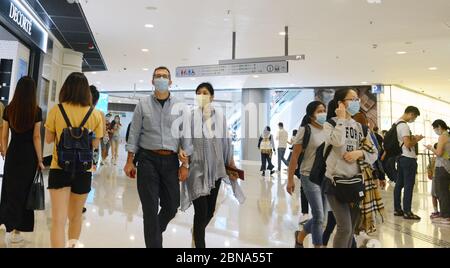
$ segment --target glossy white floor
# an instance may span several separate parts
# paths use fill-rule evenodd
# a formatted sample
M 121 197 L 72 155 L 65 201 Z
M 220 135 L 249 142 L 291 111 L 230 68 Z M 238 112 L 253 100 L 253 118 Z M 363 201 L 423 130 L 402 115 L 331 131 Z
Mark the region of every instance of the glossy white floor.
M 278 247 L 285 248 L 293 247 L 294 241 L 293 233 L 298 227 L 300 205 L 298 191 L 295 197 L 291 197 L 285 192 L 286 180 L 286 173 L 272 177 L 262 177 L 258 171 L 260 167 L 250 163 L 243 166 L 247 173 L 247 180 L 242 185 L 247 198 L 245 204 L 239 205 L 232 195 L 231 190 L 223 185 L 218 198 L 218 206 L 216 215 L 207 229 L 207 246 L 216 248 L 255 247 L 274 248 Z M 135 180 L 127 179 L 122 171 L 125 155 L 124 152 L 117 166 L 105 166 L 99 169 L 93 180 L 93 187 L 88 199 L 87 212 L 84 217 L 83 229 L 80 241 L 81 247 L 98 248 L 137 248 L 144 247 L 142 213 Z M 416 184 L 413 207 L 423 220 L 419 222 L 408 221 L 392 216 L 392 185 L 383 194 L 385 203 L 387 207 L 385 223 L 380 225 L 379 231 L 375 236 L 381 241 L 382 247 L 389 248 L 415 247 L 419 248 L 450 247 L 450 227 L 433 225 L 429 218 L 432 208 L 431 199 L 429 193 L 430 183 L 421 181 Z M 191 229 L 193 218 L 193 207 L 187 213 L 179 212 L 164 235 L 164 246 L 170 248 L 191 248 Z M 35 233 L 24 234 L 25 242 L 17 244 L 8 244 L 4 243 L 5 231 L 0 229 L 0 247 L 49 247 L 50 210 L 47 197 L 47 211 L 36 213 Z M 305 246 L 311 245 L 309 239 Z

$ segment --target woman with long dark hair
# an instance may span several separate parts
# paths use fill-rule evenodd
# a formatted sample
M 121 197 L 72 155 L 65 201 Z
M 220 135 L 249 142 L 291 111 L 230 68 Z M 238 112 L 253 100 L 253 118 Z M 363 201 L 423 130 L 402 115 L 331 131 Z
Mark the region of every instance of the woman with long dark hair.
M 118 149 L 120 142 L 120 130 L 122 126 L 120 120 L 120 116 L 118 115 L 116 115 L 114 119 L 115 120 L 111 122 L 111 128 L 112 136 L 111 140 L 112 160 L 112 164 L 115 165 L 117 164 L 118 153 Z
M 16 243 L 24 241 L 19 232 L 33 232 L 34 228 L 34 211 L 26 209 L 26 201 L 36 173 L 37 168 L 43 169 L 42 159 L 41 132 L 42 110 L 37 106 L 36 85 L 32 78 L 28 77 L 22 77 L 18 83 L 12 101 L 6 108 L 3 117 L 4 122 L 3 126 L 2 141 L 2 154 L 5 158 L 4 175 L 2 185 L 2 190 L 0 208 L 0 225 L 5 224 L 8 234 L 9 242 Z M 11 140 L 8 146 L 9 134 L 11 131 Z
M 312 234 L 313 245 L 317 248 L 322 247 L 322 237 L 325 206 L 326 202 L 320 186 L 310 181 L 309 176 L 315 160 L 317 148 L 325 142 L 325 135 L 323 127 L 326 121 L 326 105 L 319 101 L 314 101 L 307 106 L 306 113 L 294 142 L 294 148 L 292 156 L 289 166 L 287 190 L 290 195 L 295 191 L 294 175 L 296 168 L 299 168 L 300 178 L 304 192 L 312 210 L 312 219 L 306 222 L 302 231 L 296 231 L 295 236 L 296 242 L 295 247 L 299 248 L 303 247 L 304 240 L 308 234 Z M 303 153 L 303 159 L 299 167 L 297 167 L 299 157 Z M 310 140 L 306 142 L 307 137 L 308 135 Z

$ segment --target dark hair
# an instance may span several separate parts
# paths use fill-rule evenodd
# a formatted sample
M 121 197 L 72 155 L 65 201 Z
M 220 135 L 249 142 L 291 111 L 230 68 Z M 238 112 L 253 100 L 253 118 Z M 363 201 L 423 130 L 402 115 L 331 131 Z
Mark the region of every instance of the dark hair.
M 329 120 L 332 118 L 336 117 L 336 110 L 339 106 L 338 102 L 343 102 L 347 95 L 351 90 L 357 91 L 356 89 L 352 88 L 344 88 L 346 89 L 341 89 L 336 91 L 333 100 L 331 100 L 328 106 L 327 113 L 327 120 Z
M 357 113 L 354 117 L 353 115 L 353 118 L 354 120 L 364 126 L 368 126 L 368 120 L 366 114 L 362 112 Z
M 378 132 L 379 131 L 379 127 L 377 126 L 376 125 L 373 129 L 374 132 Z
M 67 103 L 76 105 L 87 106 L 92 106 L 92 95 L 90 90 L 88 81 L 84 74 L 78 72 L 74 72 L 69 75 L 65 81 L 61 89 L 59 97 L 59 103 Z
M 306 114 L 303 119 L 301 123 L 302 128 L 303 127 L 311 123 L 312 123 L 312 117 L 313 117 L 315 112 L 320 105 L 323 105 L 325 108 L 325 104 L 323 102 L 319 101 L 314 101 L 310 103 L 309 103 L 306 109 Z
M 161 66 L 156 68 L 155 69 L 153 73 L 153 79 L 155 76 L 157 71 L 160 70 L 166 70 L 169 74 L 169 80 L 171 80 L 171 74 L 170 70 L 166 67 L 165 66 Z
M 270 126 L 268 126 L 264 129 L 270 132 L 271 130 Z
M 212 97 L 213 95 L 214 97 L 214 89 L 212 85 L 213 84 L 207 83 L 203 83 L 199 85 L 196 90 L 196 94 L 201 90 L 199 89 L 206 88 Z
M 417 116 L 420 116 L 420 112 L 418 108 L 413 106 L 408 106 L 405 110 L 405 114 L 411 113 Z
M 15 91 L 13 98 L 10 104 L 7 106 L 6 111 L 9 123 L 12 129 L 19 133 L 23 133 L 31 129 L 34 125 L 36 120 L 36 116 L 38 111 L 37 100 L 36 84 L 31 77 L 26 76 L 21 78 L 18 82 Z
M 96 86 L 92 85 L 90 86 L 90 90 L 92 97 L 92 102 L 93 106 L 96 106 L 98 102 L 100 95 L 99 91 L 97 90 Z
M 284 127 L 284 125 L 281 121 L 278 125 L 280 127 Z
M 440 127 L 445 130 L 447 130 L 450 134 L 450 128 L 446 123 L 446 122 L 440 119 L 437 120 L 433 122 L 433 125 L 432 123 L 433 128 L 437 128 Z
M 114 129 L 115 125 L 118 124 L 119 124 L 120 127 L 121 125 L 120 121 L 120 117 L 119 115 L 115 115 L 114 118 L 110 124 L 110 128 L 113 129 Z M 117 123 L 115 122 L 115 118 L 119 118 L 119 123 Z
M 297 135 L 298 131 L 296 128 L 294 131 L 293 129 L 293 136 L 295 137 Z
M 437 149 L 438 145 L 438 143 L 435 143 L 433 147 L 435 148 L 433 149 Z

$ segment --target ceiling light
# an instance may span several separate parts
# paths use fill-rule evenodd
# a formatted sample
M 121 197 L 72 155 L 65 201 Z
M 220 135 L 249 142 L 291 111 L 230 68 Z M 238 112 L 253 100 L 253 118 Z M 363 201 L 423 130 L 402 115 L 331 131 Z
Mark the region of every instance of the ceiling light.
M 279 35 L 284 36 L 286 35 L 286 32 L 279 32 Z
M 428 69 L 431 71 L 435 71 L 439 69 L 436 67 L 429 67 Z
M 145 28 L 154 28 L 154 25 L 152 24 L 145 24 Z
M 259 78 L 259 76 L 257 75 L 253 75 L 253 78 Z
M 143 83 L 145 81 L 143 80 L 139 80 L 139 83 Z
M 145 52 L 149 52 L 149 49 L 143 49 L 140 51 Z
M 141 70 L 145 71 L 149 71 L 149 69 L 148 68 L 144 68 Z
M 407 52 L 405 51 L 399 51 L 395 54 L 402 55 L 407 54 Z
M 94 73 L 94 75 L 98 73 L 96 72 L 92 72 L 93 75 Z

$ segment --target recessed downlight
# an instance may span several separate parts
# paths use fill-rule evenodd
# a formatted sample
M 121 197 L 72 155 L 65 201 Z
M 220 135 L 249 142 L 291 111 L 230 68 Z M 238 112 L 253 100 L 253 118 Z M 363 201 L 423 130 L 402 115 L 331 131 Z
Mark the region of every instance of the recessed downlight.
M 398 55 L 404 55 L 408 53 L 405 51 L 399 51 L 395 53 Z
M 149 69 L 148 68 L 144 68 L 141 70 L 145 71 L 149 71 Z
M 141 50 L 141 51 L 146 53 L 149 52 L 149 49 L 144 49 L 146 48 L 142 49 Z
M 435 71 L 439 69 L 436 67 L 429 67 L 428 70 L 433 71 Z
M 154 28 L 154 25 L 152 24 L 145 24 L 145 26 L 144 24 L 145 28 Z

